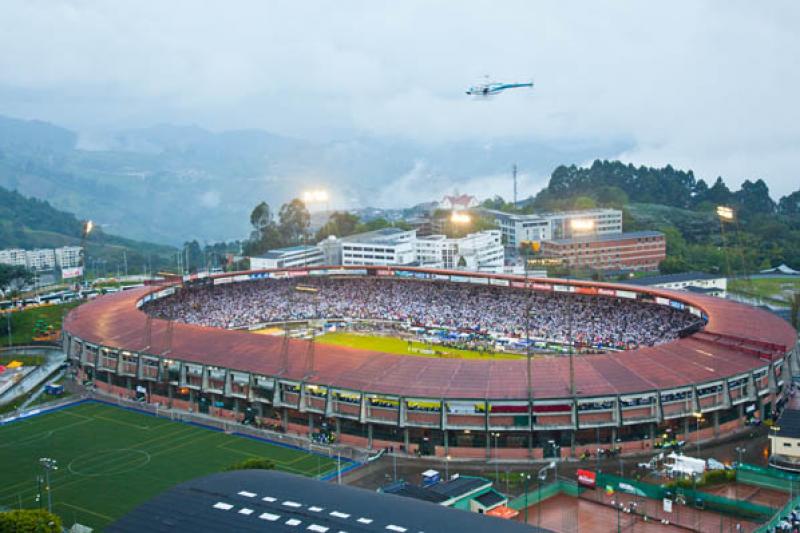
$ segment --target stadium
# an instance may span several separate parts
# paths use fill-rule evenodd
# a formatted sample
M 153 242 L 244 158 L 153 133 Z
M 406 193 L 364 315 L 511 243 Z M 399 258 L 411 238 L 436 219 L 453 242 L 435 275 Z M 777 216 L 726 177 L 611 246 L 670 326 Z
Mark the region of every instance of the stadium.
M 329 434 L 339 443 L 370 449 L 391 447 L 401 451 L 441 457 L 531 459 L 574 456 L 603 447 L 641 454 L 667 440 L 708 441 L 733 433 L 751 420 L 765 417 L 784 401 L 792 370 L 798 371 L 797 335 L 789 324 L 770 313 L 730 301 L 691 293 L 589 281 L 550 279 L 405 267 L 320 267 L 298 269 L 228 273 L 203 277 L 194 276 L 101 297 L 69 312 L 64 324 L 63 347 L 80 378 L 107 393 L 236 420 L 252 415 L 260 425 L 302 435 Z M 408 354 L 321 342 L 333 329 L 400 337 L 408 346 Z M 450 355 L 448 345 L 458 345 L 476 356 Z M 251 331 L 267 329 L 278 334 L 260 335 Z

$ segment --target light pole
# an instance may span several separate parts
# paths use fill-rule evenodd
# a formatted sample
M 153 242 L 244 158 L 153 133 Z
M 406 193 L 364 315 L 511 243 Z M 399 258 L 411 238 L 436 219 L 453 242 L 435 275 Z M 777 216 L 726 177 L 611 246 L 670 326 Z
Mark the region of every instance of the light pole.
M 538 484 L 538 498 L 537 509 L 538 513 L 537 520 L 537 527 L 541 527 L 541 489 L 542 483 L 546 480 L 547 476 L 547 471 L 552 469 L 555 470 L 556 466 L 556 461 L 551 461 L 548 465 L 540 469 L 537 474 Z
M 716 207 L 716 213 L 719 219 L 722 244 L 726 265 L 727 275 L 731 276 L 730 262 L 728 255 L 724 229 L 724 224 L 727 222 L 733 222 L 735 219 L 735 213 L 732 207 L 720 205 Z
M 50 479 L 50 472 L 58 470 L 57 463 L 55 459 L 45 457 L 39 459 L 39 462 L 42 467 L 44 471 L 45 490 L 47 491 L 48 508 L 48 512 L 52 512 L 52 503 Z
M 527 525 L 528 522 L 528 484 L 531 477 L 529 473 L 519 473 L 524 482 L 524 520 Z
M 449 454 L 445 456 L 445 481 L 449 480 L 449 462 L 451 458 Z
M 81 249 L 81 278 L 82 286 L 85 282 L 86 278 L 87 252 L 86 247 L 86 242 L 90 233 L 91 233 L 94 227 L 94 223 L 90 220 L 86 220 L 82 226 Z
M 497 432 L 492 432 L 492 437 L 494 437 L 495 445 L 495 458 L 494 456 L 495 464 L 495 472 L 496 482 L 499 483 L 499 478 L 498 461 L 499 457 L 498 444 L 498 439 L 501 433 Z
M 692 415 L 696 420 L 696 452 L 699 458 L 700 450 L 700 437 L 699 433 L 700 429 L 700 423 L 704 420 L 702 412 L 693 412 Z
M 735 450 L 737 454 L 738 460 L 736 467 L 737 479 L 738 477 L 738 470 L 740 469 L 742 462 L 742 456 L 745 451 L 746 453 L 746 448 L 736 446 Z M 736 498 L 738 501 L 738 481 L 735 485 Z

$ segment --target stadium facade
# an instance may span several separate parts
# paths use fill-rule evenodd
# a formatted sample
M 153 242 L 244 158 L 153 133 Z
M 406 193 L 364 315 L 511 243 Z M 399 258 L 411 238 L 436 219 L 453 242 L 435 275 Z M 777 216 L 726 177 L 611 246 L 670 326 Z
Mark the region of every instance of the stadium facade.
M 576 455 L 602 447 L 619 446 L 624 453 L 646 452 L 662 440 L 708 441 L 743 427 L 749 417 L 765 417 L 784 402 L 792 371 L 798 371 L 797 333 L 786 322 L 767 312 L 730 301 L 684 292 L 616 284 L 402 267 L 329 267 L 229 273 L 207 277 L 187 276 L 180 282 L 110 294 L 72 310 L 64 322 L 63 347 L 81 378 L 110 393 L 130 397 L 145 391 L 149 402 L 238 420 L 249 406 L 267 423 L 297 434 L 313 433 L 323 427 L 335 433 L 340 443 L 373 448 L 387 447 L 448 457 L 540 458 L 554 454 Z M 365 276 L 408 280 L 412 282 L 495 285 L 506 289 L 617 298 L 673 307 L 705 319 L 703 329 L 661 345 L 603 354 L 494 360 L 447 359 L 396 355 L 233 330 L 203 327 L 151 318 L 140 309 L 147 302 L 172 295 L 192 285 L 240 283 L 267 278 L 302 278 L 310 276 Z

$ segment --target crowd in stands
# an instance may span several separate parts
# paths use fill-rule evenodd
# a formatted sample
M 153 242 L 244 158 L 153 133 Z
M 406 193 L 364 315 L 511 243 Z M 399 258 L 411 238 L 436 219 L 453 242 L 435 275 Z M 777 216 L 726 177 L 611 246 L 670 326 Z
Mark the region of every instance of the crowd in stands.
M 315 319 L 389 320 L 425 327 L 444 327 L 501 337 L 525 338 L 526 329 L 530 338 L 564 343 L 568 340 L 588 346 L 604 345 L 625 348 L 659 344 L 676 338 L 683 331 L 703 324 L 700 319 L 688 313 L 665 306 L 608 297 L 526 291 L 500 287 L 362 277 L 311 277 L 299 279 L 269 279 L 182 289 L 174 295 L 147 303 L 144 309 L 153 317 L 212 327 L 239 328 L 274 322 Z

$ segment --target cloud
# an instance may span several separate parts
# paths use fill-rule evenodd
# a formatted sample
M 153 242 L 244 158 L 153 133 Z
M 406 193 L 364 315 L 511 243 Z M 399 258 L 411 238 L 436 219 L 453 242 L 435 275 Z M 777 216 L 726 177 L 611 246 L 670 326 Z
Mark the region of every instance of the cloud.
M 517 138 L 546 142 L 625 137 L 633 140 L 636 147 L 621 154 L 627 161 L 692 168 L 709 180 L 721 173 L 735 184 L 747 178 L 764 177 L 776 193 L 784 194 L 798 187 L 792 151 L 800 140 L 800 71 L 794 66 L 800 53 L 800 35 L 796 30 L 800 4 L 789 0 L 765 4 L 684 0 L 670 3 L 603 1 L 581 3 L 511 1 L 491 4 L 484 2 L 435 3 L 411 0 L 404 2 L 272 2 L 242 1 L 199 6 L 187 0 L 169 2 L 76 0 L 58 3 L 24 0 L 7 0 L 0 8 L 0 113 L 52 120 L 85 130 L 168 122 L 198 123 L 218 129 L 257 127 L 285 134 L 320 139 L 354 136 L 393 136 L 429 143 Z M 534 79 L 537 88 L 482 102 L 466 98 L 463 89 L 486 73 L 503 80 Z

